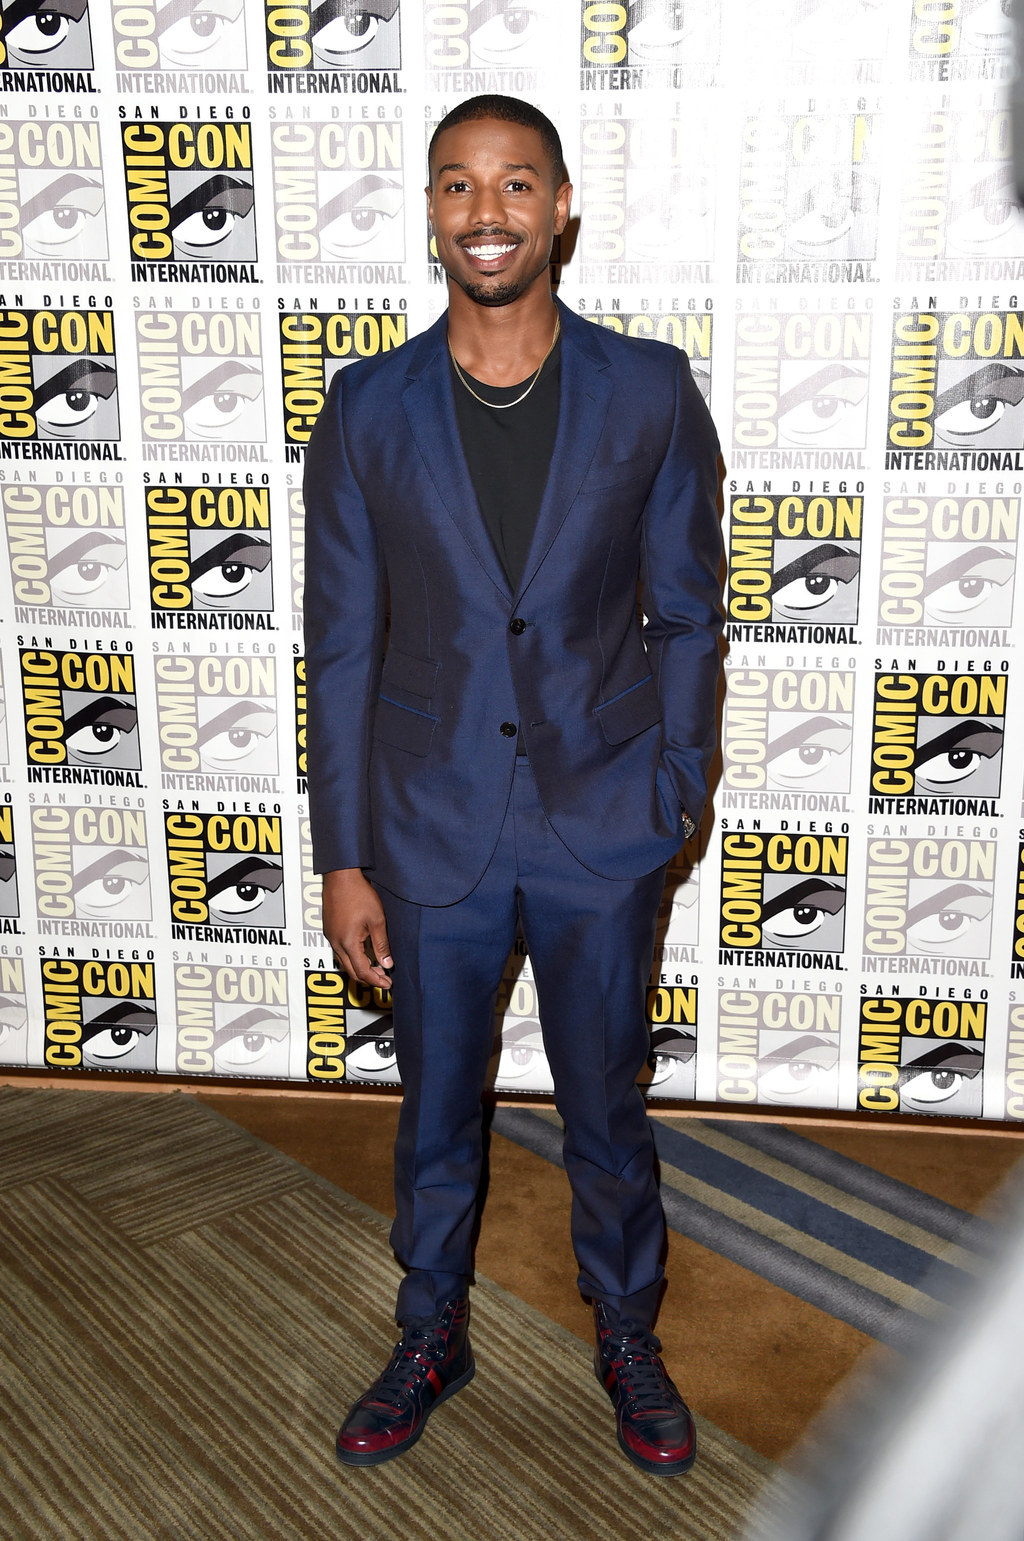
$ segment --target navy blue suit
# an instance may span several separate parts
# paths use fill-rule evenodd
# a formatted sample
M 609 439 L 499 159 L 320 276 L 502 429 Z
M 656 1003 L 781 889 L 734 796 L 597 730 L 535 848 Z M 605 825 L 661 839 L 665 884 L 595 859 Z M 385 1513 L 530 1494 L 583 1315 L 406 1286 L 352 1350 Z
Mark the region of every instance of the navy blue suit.
M 574 1192 L 573 1231 L 584 1292 L 617 1301 L 655 1288 L 662 1228 L 643 1102 L 633 1085 L 648 1052 L 643 1003 L 664 866 L 683 841 L 683 811 L 699 820 L 714 741 L 720 617 L 717 437 L 682 352 L 590 325 L 562 307 L 560 414 L 551 469 L 521 581 L 513 594 L 484 524 L 458 438 L 443 318 L 401 349 L 349 367 L 336 377 L 306 452 L 306 635 L 308 784 L 316 870 L 361 866 L 383 898 L 392 953 L 396 1045 L 405 1093 L 396 1158 L 396 1253 L 419 1275 L 449 1282 L 467 1271 L 479 1154 L 479 1096 L 493 1037 L 493 999 L 518 921 L 531 954 Z M 515 755 L 519 726 L 529 755 Z

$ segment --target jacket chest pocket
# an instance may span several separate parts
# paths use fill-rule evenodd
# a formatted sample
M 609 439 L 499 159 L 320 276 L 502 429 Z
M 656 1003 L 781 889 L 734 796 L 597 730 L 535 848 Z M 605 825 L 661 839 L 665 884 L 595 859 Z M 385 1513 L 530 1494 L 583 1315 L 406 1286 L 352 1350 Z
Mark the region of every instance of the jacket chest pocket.
M 388 650 L 383 666 L 379 694 L 375 712 L 373 733 L 376 740 L 421 757 L 427 755 L 439 718 L 432 709 L 432 701 L 440 666 L 438 662 L 406 653 L 392 646 Z

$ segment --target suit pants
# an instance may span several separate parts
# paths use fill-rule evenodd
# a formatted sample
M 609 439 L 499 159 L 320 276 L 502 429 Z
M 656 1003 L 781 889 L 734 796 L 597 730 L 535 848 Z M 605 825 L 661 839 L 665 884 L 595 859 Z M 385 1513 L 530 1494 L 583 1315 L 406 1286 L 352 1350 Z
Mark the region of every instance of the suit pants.
M 533 967 L 545 1048 L 564 1129 L 564 1162 L 572 1187 L 571 1230 L 582 1292 L 647 1325 L 653 1318 L 662 1285 L 665 1226 L 657 1184 L 653 1140 L 637 1078 L 650 1052 L 644 1005 L 665 868 L 633 880 L 607 880 L 584 867 L 559 840 L 543 812 L 528 757 L 518 756 L 502 831 L 488 866 L 472 892 L 451 906 L 420 906 L 381 889 L 391 948 L 395 1045 L 404 1094 L 395 1149 L 396 1216 L 390 1242 L 406 1270 L 395 1315 L 402 1324 L 435 1314 L 449 1297 L 465 1293 L 472 1267 L 472 1246 L 482 1159 L 482 1096 L 495 1036 L 494 999 L 520 926 Z

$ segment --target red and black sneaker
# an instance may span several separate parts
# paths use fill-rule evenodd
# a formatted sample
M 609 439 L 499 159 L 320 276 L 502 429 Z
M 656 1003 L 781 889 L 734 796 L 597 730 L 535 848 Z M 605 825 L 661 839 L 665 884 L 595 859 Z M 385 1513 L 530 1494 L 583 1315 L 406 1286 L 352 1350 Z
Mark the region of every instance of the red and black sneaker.
M 374 1466 L 398 1456 L 415 1444 L 433 1407 L 456 1393 L 474 1377 L 475 1365 L 468 1337 L 469 1303 L 465 1297 L 448 1301 L 439 1316 L 407 1326 L 383 1373 L 354 1404 L 336 1438 L 337 1456 L 348 1465 Z
M 595 1371 L 616 1408 L 619 1446 L 633 1463 L 646 1472 L 663 1475 L 680 1475 L 690 1470 L 696 1458 L 696 1433 L 692 1415 L 662 1364 L 659 1339 L 648 1329 L 620 1320 L 604 1303 L 594 1302 L 596 1329 Z

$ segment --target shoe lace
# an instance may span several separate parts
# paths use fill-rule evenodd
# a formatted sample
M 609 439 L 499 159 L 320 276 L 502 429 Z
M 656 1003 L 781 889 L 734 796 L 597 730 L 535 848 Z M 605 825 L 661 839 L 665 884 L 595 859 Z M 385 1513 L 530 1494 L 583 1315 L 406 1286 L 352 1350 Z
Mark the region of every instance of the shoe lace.
M 434 1328 L 411 1328 L 405 1331 L 392 1356 L 378 1380 L 374 1400 L 395 1405 L 399 1404 L 419 1387 L 427 1376 L 433 1363 L 443 1361 L 447 1351 L 445 1340 Z
M 638 1411 L 646 1413 L 672 1412 L 675 1406 L 675 1398 L 659 1353 L 660 1343 L 653 1334 L 645 1332 L 620 1335 L 610 1335 L 603 1348 L 609 1365 L 614 1368 L 620 1386 Z

